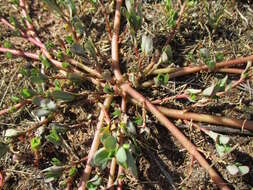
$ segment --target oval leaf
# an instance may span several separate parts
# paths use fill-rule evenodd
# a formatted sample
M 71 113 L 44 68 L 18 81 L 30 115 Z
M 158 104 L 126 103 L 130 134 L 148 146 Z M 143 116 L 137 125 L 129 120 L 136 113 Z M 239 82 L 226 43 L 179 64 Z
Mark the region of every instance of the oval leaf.
M 230 137 L 225 135 L 220 135 L 219 138 L 220 145 L 221 144 L 225 145 L 229 142 L 230 138 Z
M 239 171 L 238 167 L 234 165 L 228 165 L 226 168 L 231 175 L 236 175 Z
M 249 173 L 249 167 L 247 166 L 239 166 L 238 168 L 241 175 L 245 175 L 245 174 Z
M 125 151 L 124 147 L 120 147 L 117 152 L 116 154 L 116 158 L 119 163 L 122 164 L 126 162 L 127 160 L 126 149 Z
M 109 152 L 104 148 L 102 148 L 98 150 L 95 154 L 93 159 L 93 163 L 97 166 L 101 166 L 106 164 L 109 158 L 110 154 L 110 152 Z
M 66 101 L 72 101 L 76 98 L 75 97 L 73 94 L 66 92 L 58 90 L 56 90 L 52 92 L 52 96 L 56 99 Z
M 143 35 L 142 38 L 142 42 L 141 46 L 142 50 L 145 54 L 146 55 L 148 55 L 152 53 L 153 49 L 153 40 L 151 36 L 149 36 Z
M 116 147 L 117 142 L 116 138 L 110 135 L 110 136 L 107 137 L 104 141 L 104 145 L 106 149 L 110 151 L 115 149 Z
M 41 117 L 49 115 L 49 114 L 52 112 L 46 109 L 42 108 L 40 109 L 38 109 L 34 111 L 34 114 L 39 117 Z

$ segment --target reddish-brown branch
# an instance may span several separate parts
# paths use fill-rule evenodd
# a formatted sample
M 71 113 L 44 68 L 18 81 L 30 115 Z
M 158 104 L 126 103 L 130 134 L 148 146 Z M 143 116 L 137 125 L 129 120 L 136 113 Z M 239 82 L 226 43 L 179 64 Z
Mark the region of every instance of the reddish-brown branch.
M 21 108 L 30 103 L 32 102 L 28 100 L 26 100 L 13 106 L 9 108 L 4 109 L 0 111 L 0 116 L 8 113 L 12 110 L 17 110 Z
M 4 178 L 2 172 L 0 170 L 0 190 L 4 185 Z
M 0 47 L 0 52 L 6 53 L 8 52 L 16 56 L 26 57 L 29 58 L 37 60 L 39 60 L 39 56 L 36 54 L 28 52 L 24 52 L 20 50 L 6 48 Z
M 201 65 L 203 66 L 187 67 L 181 68 L 180 70 L 170 74 L 170 78 L 175 78 L 181 76 L 183 76 L 194 73 L 201 71 L 205 71 L 208 70 L 208 66 L 206 65 Z M 253 61 L 253 55 L 250 56 L 238 58 L 231 60 L 227 61 L 223 61 L 216 64 L 215 69 L 223 68 L 224 67 L 228 67 L 239 64 L 247 63 L 247 61 Z
M 121 176 L 124 172 L 124 168 L 121 166 L 119 166 L 118 171 L 117 180 L 118 178 L 118 183 L 117 190 L 122 190 L 123 188 L 123 184 Z
M 102 110 L 101 109 L 100 113 L 97 126 L 93 140 L 90 151 L 89 152 L 87 162 L 84 170 L 83 171 L 82 180 L 81 178 L 80 184 L 78 190 L 85 190 L 86 188 L 86 183 L 88 180 L 92 169 L 91 162 L 92 159 L 99 146 L 100 142 L 100 130 L 103 126 L 104 120 L 104 111 Z M 106 98 L 104 102 L 104 105 L 107 110 L 110 106 L 112 99 L 112 97 L 110 96 Z
M 119 39 L 120 21 L 120 10 L 122 2 L 122 0 L 117 0 L 116 2 L 116 6 L 115 15 L 114 24 L 112 40 L 111 47 L 112 61 L 112 65 L 114 73 L 115 76 L 118 81 L 121 81 L 123 77 L 122 76 L 120 71 L 119 62 L 119 48 L 118 43 Z
M 116 168 L 117 164 L 116 158 L 113 158 L 111 162 L 110 170 L 109 173 L 109 177 L 107 185 L 108 190 L 109 189 L 114 189 L 112 188 L 113 186 L 113 185 L 115 173 Z
M 159 106 L 157 106 L 158 110 L 162 112 L 165 115 L 172 118 L 187 120 L 191 120 L 196 121 L 209 123 L 218 125 L 229 126 L 235 128 L 239 128 L 239 129 L 243 128 L 253 131 L 253 121 L 246 120 L 242 120 L 231 118 L 216 116 L 205 114 L 194 113 L 190 112 L 186 112 L 182 110 L 170 109 L 165 107 Z

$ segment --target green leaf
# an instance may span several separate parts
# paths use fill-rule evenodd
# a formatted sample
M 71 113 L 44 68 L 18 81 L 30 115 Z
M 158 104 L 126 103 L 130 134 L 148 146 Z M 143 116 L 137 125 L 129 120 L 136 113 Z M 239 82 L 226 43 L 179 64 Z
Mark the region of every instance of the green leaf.
M 169 74 L 167 73 L 165 74 L 158 74 L 156 78 L 155 77 L 155 81 L 156 85 L 161 85 L 159 84 L 166 85 L 167 85 L 169 80 Z
M 151 55 L 153 51 L 153 40 L 151 36 L 149 36 L 143 35 L 142 38 L 142 45 L 141 43 L 142 52 L 146 55 Z
M 100 177 L 97 175 L 94 176 L 94 177 L 87 182 L 87 186 L 88 190 L 96 190 L 101 183 L 101 177 Z
M 39 71 L 36 69 L 32 69 L 31 72 L 31 82 L 38 84 L 40 84 L 45 82 L 49 79 L 48 78 L 47 76 L 43 74 Z
M 48 141 L 54 144 L 59 145 L 60 145 L 61 141 L 61 139 L 57 132 L 57 131 L 55 127 L 53 127 L 50 132 L 50 134 L 46 137 Z
M 135 117 L 135 121 L 133 122 L 135 122 L 137 126 L 141 126 L 143 123 L 143 119 L 141 115 L 139 115 Z
M 115 149 L 116 149 L 117 141 L 115 137 L 110 135 L 108 136 L 107 137 L 104 141 L 103 143 L 106 150 L 111 151 Z
M 19 0 L 10 0 L 10 3 L 15 4 L 13 5 L 19 6 Z
M 43 0 L 51 11 L 55 11 L 56 13 L 62 17 L 64 17 L 64 14 L 59 6 L 56 1 L 57 0 Z
M 67 102 L 72 101 L 76 98 L 75 97 L 73 94 L 66 92 L 58 90 L 56 90 L 51 93 L 52 97 L 58 100 L 66 101 Z
M 11 100 L 14 102 L 16 102 L 16 103 L 20 101 L 20 98 L 17 96 L 13 96 L 15 95 L 11 96 Z
M 221 145 L 217 143 L 216 145 L 216 149 L 220 157 L 221 157 L 225 154 L 226 150 L 225 152 L 225 146 L 223 145 Z
M 77 84 L 80 84 L 84 82 L 85 80 L 84 76 L 81 75 L 76 73 L 68 73 L 67 76 L 68 79 Z
M 112 114 L 114 119 L 121 116 L 121 112 L 120 109 L 115 109 L 113 113 Z
M 206 65 L 207 65 L 210 70 L 213 70 L 216 66 L 216 64 L 212 59 L 208 59 L 204 61 Z
M 124 165 L 127 160 L 127 156 L 126 151 L 124 147 L 120 147 L 117 152 L 116 155 L 117 162 L 122 165 Z
M 176 26 L 176 24 L 178 17 L 178 12 L 173 10 L 172 8 L 168 13 L 168 21 L 167 22 L 169 27 L 173 27 L 172 28 Z
M 69 171 L 68 175 L 70 176 L 68 177 L 73 177 L 77 174 L 77 170 L 76 167 L 72 167 Z
M 2 142 L 0 142 L 0 159 L 8 152 L 9 148 L 8 144 L 6 144 Z
M 50 167 L 49 167 L 41 171 L 45 174 L 46 181 L 45 179 L 46 184 L 47 183 L 51 182 L 55 180 L 60 177 L 65 169 L 65 166 L 52 166 Z
M 126 151 L 127 155 L 127 164 L 128 168 L 134 176 L 137 176 L 138 174 L 136 165 L 135 160 L 131 152 L 130 151 Z
M 67 44 L 72 45 L 74 42 L 73 38 L 71 37 L 73 36 L 67 36 L 66 35 L 65 40 L 67 43 Z
M 41 143 L 41 141 L 39 137 L 35 137 L 31 139 L 31 148 L 33 151 L 37 151 L 40 147 Z
M 84 50 L 82 46 L 78 44 L 75 43 L 71 45 L 70 50 L 72 53 L 80 56 L 85 56 L 86 55 Z
M 55 88 L 55 90 L 61 90 L 61 85 L 59 81 L 59 80 L 56 79 L 54 82 Z
M 101 166 L 106 165 L 108 161 L 110 158 L 110 152 L 105 149 L 106 148 L 102 148 L 98 150 L 95 154 L 93 158 L 93 163 L 97 166 Z
M 141 3 L 136 3 L 132 0 L 128 0 L 126 1 L 125 1 L 127 10 L 126 8 L 122 9 L 125 14 L 125 15 L 130 26 L 130 32 L 133 37 L 141 27 L 142 20 L 142 16 Z
M 39 56 L 40 60 L 45 67 L 47 69 L 51 67 L 51 64 L 49 60 L 45 57 L 41 55 Z
M 54 46 L 53 42 L 49 41 L 45 44 L 47 50 L 49 50 L 53 48 Z
M 52 165 L 57 166 L 61 166 L 62 164 L 60 160 L 54 157 L 53 159 L 52 157 L 51 163 Z
M 111 94 L 115 93 L 114 92 L 112 88 L 110 88 L 109 84 L 105 84 L 104 88 L 103 92 L 104 90 L 104 93 Z
M 3 45 L 5 49 L 6 48 L 11 48 L 12 46 L 10 42 L 6 40 L 5 40 Z M 12 53 L 8 52 L 6 52 L 6 57 L 9 59 L 13 58 L 12 57 Z
M 41 117 L 49 115 L 51 112 L 50 110 L 44 108 L 41 108 L 37 109 L 33 111 L 34 113 L 37 117 Z
M 97 59 L 96 54 L 96 49 L 94 44 L 91 38 L 89 37 L 84 46 L 85 46 L 86 51 L 88 51 L 88 52 L 91 56 L 92 57 L 95 59 Z
M 241 175 L 244 175 L 250 172 L 248 171 L 250 170 L 248 166 L 238 166 L 239 171 Z
M 216 56 L 216 61 L 219 62 L 220 62 L 224 60 L 224 54 L 220 52 L 218 52 L 217 54 L 216 52 L 215 58 Z
M 6 40 L 5 40 L 3 45 L 5 49 L 6 48 L 11 48 L 12 46 L 10 42 Z

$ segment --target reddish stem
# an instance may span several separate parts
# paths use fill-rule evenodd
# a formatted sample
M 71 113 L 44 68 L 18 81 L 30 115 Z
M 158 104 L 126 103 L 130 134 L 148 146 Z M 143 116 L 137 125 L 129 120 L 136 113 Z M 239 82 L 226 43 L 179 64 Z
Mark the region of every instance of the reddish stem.
M 89 152 L 87 162 L 84 170 L 83 171 L 82 180 L 81 178 L 80 184 L 78 190 L 85 190 L 86 188 L 86 183 L 88 180 L 92 169 L 91 162 L 92 159 L 99 146 L 100 142 L 100 130 L 103 126 L 104 120 L 104 111 L 102 110 L 101 109 L 100 113 L 97 126 L 93 140 L 90 151 Z M 104 105 L 107 111 L 111 103 L 112 99 L 111 95 L 110 97 L 105 98 Z
M 175 78 L 181 76 L 183 76 L 194 73 L 201 71 L 207 70 L 209 69 L 207 65 L 201 65 L 203 66 L 187 67 L 181 68 L 180 70 L 170 74 L 170 78 Z M 253 55 L 252 55 L 250 56 L 249 56 L 238 58 L 231 60 L 227 61 L 223 61 L 216 64 L 215 69 L 221 68 L 224 67 L 229 67 L 234 65 L 239 64 L 247 63 L 247 61 L 253 61 Z
M 194 113 L 190 112 L 186 112 L 182 110 L 170 109 L 165 107 L 159 106 L 157 106 L 158 110 L 162 112 L 165 115 L 172 118 L 187 120 L 191 120 L 196 121 L 209 123 L 218 125 L 229 126 L 233 128 L 239 128 L 239 129 L 243 128 L 253 131 L 253 121 L 245 120 L 241 120 L 232 118 L 228 118 L 224 117 L 210 115 L 206 114 Z
M 0 190 L 4 185 L 4 178 L 2 172 L 0 170 Z
M 6 48 L 0 47 L 0 52 L 6 53 L 8 52 L 14 55 L 23 57 L 27 57 L 32 59 L 39 60 L 39 56 L 36 54 L 28 52 L 24 52 L 20 50 Z
M 9 108 L 4 109 L 0 111 L 0 116 L 8 113 L 12 110 L 14 109 L 17 110 L 21 108 L 27 104 L 32 102 L 28 100 L 25 101 L 24 101 L 13 106 Z

